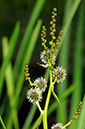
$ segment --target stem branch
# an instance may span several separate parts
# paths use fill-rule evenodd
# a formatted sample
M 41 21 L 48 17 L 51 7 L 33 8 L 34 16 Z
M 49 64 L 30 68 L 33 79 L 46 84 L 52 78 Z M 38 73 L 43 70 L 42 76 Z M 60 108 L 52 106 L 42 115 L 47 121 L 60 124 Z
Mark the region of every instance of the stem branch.
M 47 96 L 45 106 L 44 110 L 47 112 L 48 107 L 51 95 L 52 87 L 52 73 L 50 69 L 50 84 Z
M 0 115 L 0 122 L 2 126 L 3 129 L 7 129 L 6 128 L 2 119 Z
M 64 127 L 63 125 L 63 129 L 70 125 L 74 119 L 71 119 Z
M 38 101 L 37 100 L 36 104 L 38 108 L 42 115 L 43 111 L 44 110 L 42 110 L 40 105 Z

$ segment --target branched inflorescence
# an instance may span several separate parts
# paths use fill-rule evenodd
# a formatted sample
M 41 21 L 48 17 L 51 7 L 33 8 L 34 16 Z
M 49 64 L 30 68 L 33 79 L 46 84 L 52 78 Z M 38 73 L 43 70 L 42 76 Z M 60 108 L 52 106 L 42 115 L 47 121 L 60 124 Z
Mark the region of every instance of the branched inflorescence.
M 59 66 L 55 66 L 56 64 L 56 53 L 58 52 L 60 45 L 61 39 L 62 41 L 63 31 L 60 31 L 58 37 L 56 37 L 56 23 L 57 9 L 55 8 L 53 8 L 50 24 L 50 32 L 51 40 L 48 42 L 47 43 L 46 36 L 46 27 L 44 25 L 42 26 L 41 37 L 41 41 L 42 41 L 41 45 L 43 46 L 44 50 L 40 53 L 40 57 L 41 61 L 43 64 L 39 64 L 38 62 L 39 65 L 45 68 L 49 67 L 50 79 L 50 83 L 47 96 L 46 99 L 44 110 L 42 110 L 40 105 L 39 103 L 42 99 L 42 93 L 45 92 L 45 91 L 47 87 L 47 82 L 45 78 L 41 77 L 38 77 L 33 83 L 30 77 L 28 63 L 25 64 L 25 80 L 26 80 L 30 83 L 28 84 L 32 87 L 27 91 L 27 98 L 31 103 L 36 104 L 41 113 L 41 114 L 43 117 L 43 125 L 44 129 L 47 129 L 47 111 L 51 95 L 51 93 L 52 93 L 54 97 L 57 101 L 59 105 L 60 109 L 61 108 L 61 104 L 59 99 L 54 91 L 54 85 L 57 81 L 57 83 L 63 82 L 66 77 L 66 70 Z M 75 112 L 75 116 L 72 117 L 71 121 L 67 123 L 67 124 L 63 126 L 63 124 L 61 123 L 54 124 L 51 128 L 52 129 L 66 129 L 66 127 L 70 125 L 74 119 L 78 119 L 81 110 L 82 102 L 80 102 L 77 108 L 77 111 Z
M 60 45 L 58 44 L 61 42 L 63 34 L 63 31 L 60 31 L 59 34 L 58 39 L 56 36 L 56 23 L 57 9 L 55 8 L 53 8 L 51 19 L 50 24 L 50 30 L 51 40 L 49 42 L 49 49 L 46 45 L 47 42 L 46 37 L 46 30 L 45 26 L 42 26 L 42 30 L 41 37 L 42 42 L 41 44 L 44 48 L 45 49 L 41 52 L 40 57 L 41 60 L 43 64 L 39 64 L 42 66 L 46 68 L 47 67 L 49 67 L 52 72 L 53 76 L 52 76 L 54 80 L 57 76 L 57 83 L 62 82 L 65 78 L 66 74 L 66 70 L 59 66 L 55 68 L 54 65 L 55 67 L 56 56 L 56 52 L 57 54 Z

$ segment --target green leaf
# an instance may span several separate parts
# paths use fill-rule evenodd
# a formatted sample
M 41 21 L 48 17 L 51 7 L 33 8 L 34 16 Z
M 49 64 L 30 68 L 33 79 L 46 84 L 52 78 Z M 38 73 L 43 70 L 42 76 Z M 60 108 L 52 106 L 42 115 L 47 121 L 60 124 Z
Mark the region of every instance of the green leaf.
M 21 65 L 21 70 L 19 76 L 19 77 L 16 84 L 15 95 L 14 108 L 10 110 L 8 118 L 8 122 L 10 122 L 10 118 L 13 111 L 14 110 L 16 109 L 20 98 L 20 94 L 22 86 L 23 86 L 24 78 L 24 70 L 25 64 L 27 61 L 29 65 L 29 63 L 33 52 L 38 36 L 41 28 L 42 22 L 40 19 L 37 23 L 37 25 L 36 25 L 31 37 L 29 42 L 26 48 L 23 58 Z
M 37 108 L 37 106 L 36 105 L 32 105 L 27 116 L 27 118 L 26 118 L 23 126 L 22 129 L 29 129 L 30 127 L 30 125 L 33 119 L 35 112 Z
M 30 19 L 26 28 L 26 30 L 22 40 L 18 54 L 16 60 L 14 67 L 13 73 L 14 75 L 14 80 L 16 80 L 17 76 L 19 72 L 19 71 L 22 61 L 25 51 L 26 48 L 31 36 L 34 26 L 40 14 L 40 12 L 41 12 L 44 5 L 46 1 L 47 0 L 37 0 L 33 9 Z
M 42 119 L 42 115 L 40 115 L 40 116 L 37 120 L 32 128 L 32 129 L 36 129 L 41 123 Z
M 8 98 L 7 100 L 7 94 L 5 94 L 1 105 L 0 106 L 0 115 L 3 116 L 7 103 Z
M 41 28 L 42 22 L 41 20 L 38 20 L 37 24 L 34 30 L 30 40 L 24 54 L 21 66 L 21 71 L 20 72 L 19 79 L 17 81 L 15 94 L 16 98 L 15 96 L 16 103 L 18 101 L 18 97 L 20 96 L 19 92 L 21 89 L 23 84 L 24 78 L 24 73 L 23 75 L 25 64 L 27 61 L 29 65 L 29 63 L 33 52 L 38 36 Z
M 11 59 L 12 56 L 16 45 L 19 34 L 20 28 L 20 24 L 21 23 L 17 22 L 14 29 L 11 37 L 9 43 L 10 47 L 9 45 L 9 50 L 7 55 L 5 59 L 3 61 L 1 66 L 0 77 L 0 97 L 1 97 L 3 86 L 4 80 L 5 72 L 7 65 Z
M 69 52 L 70 43 L 71 31 L 71 24 L 68 28 L 65 39 L 64 38 L 63 42 L 59 55 L 58 65 L 60 66 L 64 66 L 62 67 L 68 71 L 69 61 L 69 54 L 70 50 Z M 61 103 L 63 111 L 62 113 L 58 108 L 57 111 L 57 116 L 56 117 L 57 121 L 58 121 L 64 124 L 67 122 L 67 100 L 66 100 Z M 68 85 L 68 73 L 66 77 L 66 79 L 62 82 L 64 83 L 58 83 L 57 86 L 57 90 L 56 90 L 59 97 L 64 93 Z M 64 24 L 66 23 L 64 23 L 70 9 L 72 4 L 72 0 L 66 0 L 64 12 L 63 26 Z
M 52 89 L 52 93 L 55 99 L 56 99 L 62 113 L 62 108 L 61 103 L 58 97 Z
M 68 15 L 66 16 L 64 23 L 61 29 L 65 33 L 63 34 L 62 40 L 60 44 L 60 48 L 62 46 L 62 43 L 65 37 L 65 38 L 69 27 L 72 21 L 73 18 L 81 1 L 81 0 L 77 0 L 77 1 L 75 0 L 73 1 L 72 5 L 69 11 L 68 11 Z M 57 52 L 57 55 L 59 51 Z M 60 50 L 60 49 L 59 50 Z
M 1 124 L 3 129 L 6 129 L 5 125 L 0 115 L 0 124 Z
M 83 31 L 84 21 L 84 7 L 83 2 L 80 7 L 78 20 L 76 21 L 78 21 L 77 24 L 76 36 L 75 47 L 74 62 L 74 67 L 73 80 L 74 84 L 76 81 L 77 85 L 77 86 L 72 95 L 71 102 L 71 106 L 70 117 L 71 119 L 71 117 L 74 113 L 78 104 L 82 97 L 82 54 L 83 50 L 82 45 L 83 33 L 84 35 Z M 75 129 L 78 121 L 76 121 L 71 124 L 73 125 L 68 128 L 70 129 L 74 128 Z
M 11 76 L 13 75 L 12 72 L 12 65 L 13 64 L 9 63 L 6 68 L 5 74 L 6 82 L 7 92 L 9 97 L 10 103 L 10 107 L 12 105 L 12 101 L 14 89 L 13 77 Z M 7 37 L 3 37 L 2 40 L 2 45 L 3 55 L 3 59 L 5 59 L 8 53 L 9 48 L 8 44 L 9 46 Z
M 6 85 L 8 97 L 9 99 L 10 107 L 13 108 L 14 102 L 14 83 L 13 79 L 12 66 L 11 62 L 10 61 L 8 65 L 7 65 L 5 73 Z M 3 55 L 3 59 L 7 57 L 6 56 L 8 53 L 9 48 L 8 43 L 8 41 L 6 37 L 3 37 L 2 42 Z M 15 110 L 12 114 L 13 121 L 14 123 L 15 129 L 19 129 L 19 125 L 18 118 L 17 110 Z M 9 126 L 13 125 L 8 123 L 7 128 L 11 128 L 10 129 L 12 128 Z

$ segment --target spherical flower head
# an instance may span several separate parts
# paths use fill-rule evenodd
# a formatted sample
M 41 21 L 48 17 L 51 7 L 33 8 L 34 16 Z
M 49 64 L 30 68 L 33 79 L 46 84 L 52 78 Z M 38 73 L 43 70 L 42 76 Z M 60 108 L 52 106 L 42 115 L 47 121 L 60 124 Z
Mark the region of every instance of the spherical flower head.
M 34 85 L 35 83 L 38 88 L 39 86 L 39 89 L 43 92 L 45 92 L 45 90 L 47 86 L 47 82 L 42 76 L 41 78 L 37 78 L 34 82 Z
M 34 104 L 38 101 L 41 101 L 42 97 L 41 95 L 41 91 L 37 88 L 35 87 L 33 90 L 33 86 L 31 89 L 27 91 L 27 98 L 30 102 Z
M 51 125 L 51 129 L 63 129 L 63 124 L 62 123 L 58 123 L 52 126 Z M 65 127 L 64 129 L 66 129 Z
M 47 66 L 49 66 L 48 62 L 48 58 L 49 60 L 51 55 L 51 50 L 49 49 L 48 48 L 47 53 L 46 55 L 46 51 L 44 50 L 41 52 L 40 57 L 41 61 L 45 64 L 47 64 Z M 52 62 L 55 62 L 56 58 L 55 54 L 54 56 L 53 54 L 52 56 L 51 59 L 52 57 Z M 47 55 L 48 54 L 48 57 Z
M 59 66 L 54 69 L 57 74 L 57 79 L 57 83 L 64 81 L 66 74 L 66 70 Z M 53 71 L 53 78 L 55 78 L 56 76 Z

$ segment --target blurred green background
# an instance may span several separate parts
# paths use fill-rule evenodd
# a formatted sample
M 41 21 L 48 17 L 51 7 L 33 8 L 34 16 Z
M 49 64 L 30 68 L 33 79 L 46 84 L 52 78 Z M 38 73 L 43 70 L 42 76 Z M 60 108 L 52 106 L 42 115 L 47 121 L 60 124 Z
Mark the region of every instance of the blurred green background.
M 57 32 L 57 36 L 61 28 L 65 31 L 65 35 L 62 41 L 61 47 L 56 64 L 64 67 L 67 71 L 68 76 L 65 82 L 56 88 L 54 89 L 58 92 L 58 96 L 62 98 L 61 96 L 70 85 L 76 83 L 77 89 L 71 90 L 65 99 L 64 97 L 64 102 L 62 103 L 64 111 L 61 114 L 59 110 L 56 111 L 56 106 L 52 107 L 51 116 L 48 117 L 48 121 L 49 127 L 56 122 L 61 122 L 64 124 L 70 119 L 77 106 L 79 101 L 83 99 L 83 96 L 85 92 L 85 84 L 84 80 L 85 76 L 85 1 L 83 0 L 77 4 L 76 0 L 40 0 L 42 1 L 36 0 L 22 0 L 18 1 L 10 0 L 6 1 L 4 0 L 0 0 L 0 87 L 3 87 L 0 92 L 1 92 L 0 113 L 8 129 L 14 128 L 18 129 L 19 127 L 25 129 L 31 129 L 30 122 L 26 123 L 29 117 L 26 119 L 27 116 L 29 116 L 28 112 L 34 111 L 35 115 L 31 114 L 35 119 L 31 118 L 32 123 L 36 119 L 37 119 L 39 115 L 38 109 L 36 114 L 36 107 L 31 107 L 31 104 L 27 102 L 26 95 L 27 88 L 29 88 L 28 83 L 24 79 L 24 71 L 25 61 L 29 62 L 31 77 L 33 80 L 39 77 L 44 75 L 45 71 L 42 67 L 38 66 L 36 62 L 40 62 L 39 55 L 43 49 L 41 45 L 40 35 L 41 29 L 41 25 L 45 25 L 47 29 L 47 40 L 50 41 L 50 34 L 49 36 L 50 31 L 49 26 L 50 28 L 51 13 L 53 8 L 56 7 L 58 11 L 57 12 L 57 22 L 56 26 Z M 75 123 L 68 129 L 76 129 L 77 122 Z M 6 71 L 5 71 L 10 61 L 11 65 L 7 73 Z M 14 38 L 10 38 L 14 29 L 15 28 Z M 8 54 L 13 56 L 7 56 L 7 50 L 12 50 Z M 12 49 L 13 45 L 12 41 L 16 42 L 13 50 Z M 13 106 L 16 113 L 13 114 L 13 116 L 11 115 L 13 111 Z M 54 98 L 52 98 L 50 104 L 54 103 Z M 15 27 L 16 21 L 20 21 L 20 26 L 18 22 Z M 13 90 L 9 91 L 11 85 L 13 85 L 12 89 Z M 16 106 L 11 103 L 15 102 L 17 103 Z M 20 54 L 18 55 L 21 46 L 22 46 Z M 7 44 L 7 41 L 10 45 L 10 49 Z M 46 93 L 43 98 L 45 101 Z M 71 13 L 75 8 L 76 10 L 71 14 Z M 43 107 L 44 102 L 41 103 L 42 107 Z M 3 58 L 7 60 L 8 58 L 8 61 L 3 60 Z M 36 10 L 33 13 L 33 9 Z M 6 38 L 6 36 L 8 38 L 8 42 Z M 23 40 L 25 33 L 26 35 Z M 26 27 L 28 23 L 28 28 Z M 11 74 L 13 76 L 11 79 Z M 17 118 L 19 120 L 19 124 L 18 122 Z M 23 42 L 23 45 L 20 44 Z M 15 101 L 12 99 L 15 98 Z M 42 126 L 39 127 L 42 129 Z M 2 40 L 3 36 L 5 36 Z M 11 72 L 9 72 L 10 70 L 11 68 Z M 69 18 L 72 17 L 72 19 Z M 27 28 L 27 34 L 26 32 Z M 73 8 L 70 7 L 75 7 Z M 71 25 L 70 23 L 71 20 Z M 6 76 L 5 73 L 6 72 Z
M 16 1 L 12 0 L 6 1 L 1 0 L 0 3 L 0 31 L 1 29 L 0 34 L 0 38 L 4 37 L 2 36 L 8 36 L 6 37 L 10 38 L 10 36 L 17 21 L 20 21 L 21 25 L 20 33 L 18 41 L 16 47 L 15 51 L 13 55 L 13 62 L 16 59 L 17 53 L 20 43 L 20 42 L 22 39 L 22 37 L 25 31 L 26 27 L 31 15 L 32 11 L 33 8 L 36 2 L 36 0 L 31 0 L 33 1 L 28 0 L 24 0 Z M 43 20 L 43 24 L 45 24 L 47 29 L 48 29 L 48 31 L 47 36 L 49 41 L 49 31 L 50 31 L 49 29 L 50 25 L 49 23 L 51 19 L 51 14 L 53 7 L 57 7 L 58 11 L 57 22 L 57 31 L 59 31 L 61 29 L 63 17 L 63 12 L 62 8 L 64 7 L 65 3 L 65 1 L 59 0 L 54 0 L 53 2 L 51 0 L 47 1 L 46 1 L 44 6 L 43 7 L 43 8 L 40 13 L 37 19 L 38 20 L 39 18 Z M 38 44 L 36 44 L 39 49 L 40 47 L 40 43 L 41 43 L 40 39 L 40 35 L 37 43 Z M 39 51 L 41 50 L 37 49 L 37 54 L 33 54 L 36 55 L 40 56 L 39 55 Z M 2 57 L 0 53 L 0 63 L 2 58 Z M 1 42 L 0 44 L 0 52 L 1 50 Z M 37 60 L 34 57 L 35 61 Z

